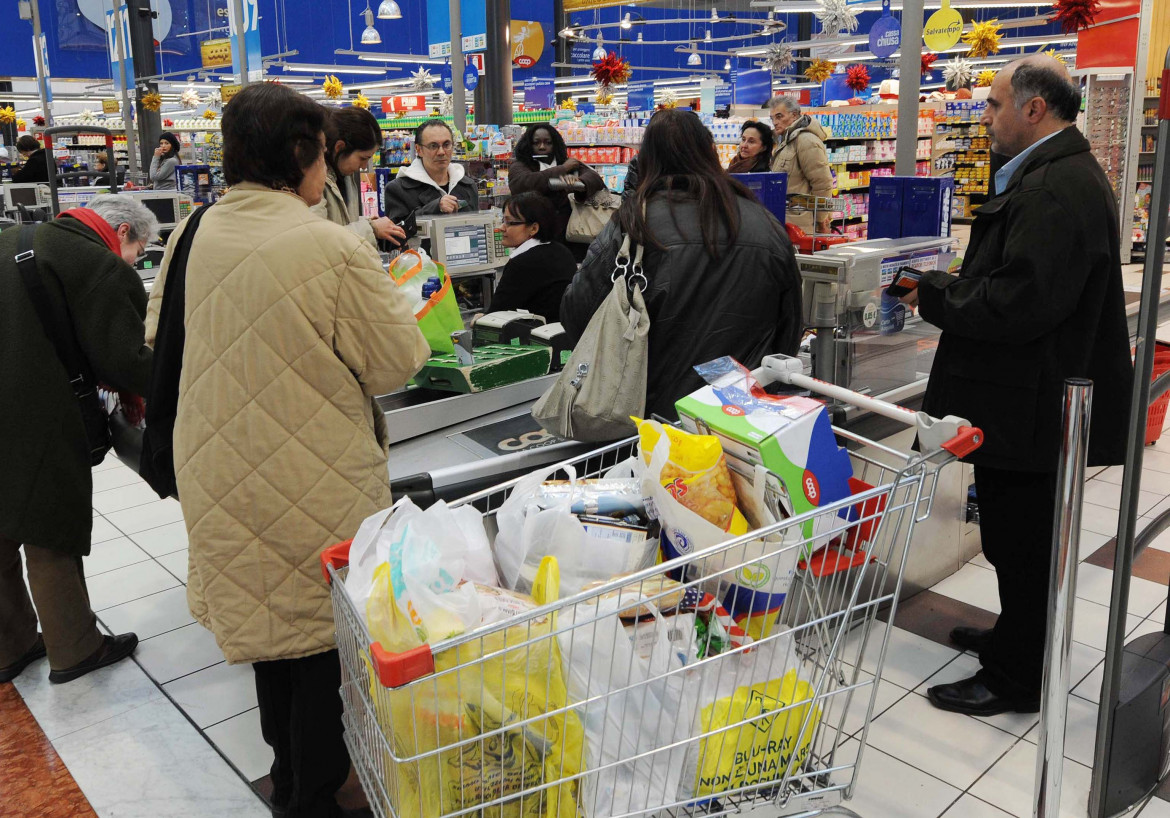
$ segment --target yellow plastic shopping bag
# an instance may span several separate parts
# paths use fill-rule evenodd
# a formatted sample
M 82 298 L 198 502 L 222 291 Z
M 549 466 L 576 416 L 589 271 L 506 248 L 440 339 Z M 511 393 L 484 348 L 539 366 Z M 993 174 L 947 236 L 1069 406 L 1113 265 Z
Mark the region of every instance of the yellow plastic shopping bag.
M 820 718 L 820 709 L 812 702 L 814 690 L 807 682 L 799 679 L 796 669 L 791 669 L 780 679 L 737 688 L 732 695 L 718 699 L 700 710 L 700 725 L 703 736 L 699 743 L 699 759 L 695 794 L 700 795 L 716 795 L 748 785 L 780 780 L 794 754 L 793 770 L 798 769 L 807 756 L 809 745 Z

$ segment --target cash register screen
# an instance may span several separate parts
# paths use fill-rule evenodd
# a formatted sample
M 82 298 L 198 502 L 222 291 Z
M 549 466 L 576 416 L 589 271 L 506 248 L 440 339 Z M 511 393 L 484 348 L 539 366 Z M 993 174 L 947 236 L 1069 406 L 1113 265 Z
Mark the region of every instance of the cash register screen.
M 446 266 L 488 265 L 489 261 L 489 248 L 492 237 L 486 224 L 475 224 L 447 225 L 443 226 L 443 244 Z
M 27 207 L 36 207 L 38 203 L 37 196 L 37 191 L 35 187 L 9 187 L 8 192 L 13 208 L 19 205 Z
M 170 198 L 160 198 L 140 197 L 140 202 L 148 208 L 155 216 L 161 226 L 165 227 L 177 223 L 178 219 L 174 200 Z

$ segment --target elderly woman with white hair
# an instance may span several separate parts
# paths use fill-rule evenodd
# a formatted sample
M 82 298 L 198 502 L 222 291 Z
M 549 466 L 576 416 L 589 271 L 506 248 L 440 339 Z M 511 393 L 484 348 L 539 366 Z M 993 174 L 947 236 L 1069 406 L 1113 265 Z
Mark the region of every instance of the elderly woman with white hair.
M 775 146 L 771 167 L 772 172 L 787 172 L 787 191 L 789 195 L 804 194 L 825 198 L 830 197 L 833 189 L 833 178 L 828 163 L 825 143 L 826 133 L 816 121 L 801 113 L 800 105 L 789 96 L 774 96 L 769 101 Z M 805 233 L 812 234 L 814 228 L 812 212 L 803 208 L 789 209 L 786 221 L 802 229 Z M 822 234 L 829 231 L 830 213 L 818 213 L 816 228 Z
M 62 361 L 32 299 L 36 297 L 70 327 L 86 382 L 140 395 L 147 391 L 153 356 L 143 339 L 147 297 L 132 264 L 159 231 L 153 214 L 128 194 L 95 197 L 88 208 L 71 210 L 31 231 L 34 273 L 33 295 L 16 261 L 25 229 L 9 229 L 0 234 L 0 392 L 0 448 L 5 454 L 5 468 L 0 471 L 0 683 L 11 681 L 29 665 L 47 655 L 51 683 L 64 683 L 128 657 L 138 644 L 134 633 L 106 637 L 99 631 L 87 596 L 82 559 L 91 551 L 92 505 L 91 447 L 69 369 Z M 27 562 L 28 588 L 22 577 L 21 547 Z

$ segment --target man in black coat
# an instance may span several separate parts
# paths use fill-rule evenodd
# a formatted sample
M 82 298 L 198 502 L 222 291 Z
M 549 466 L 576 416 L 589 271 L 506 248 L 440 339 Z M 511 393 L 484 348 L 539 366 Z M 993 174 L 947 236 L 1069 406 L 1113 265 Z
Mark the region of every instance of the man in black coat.
M 1090 466 L 1123 462 L 1132 375 L 1122 285 L 1117 204 L 1108 181 L 1074 122 L 1081 96 L 1062 65 L 1048 56 L 1031 56 L 1008 66 L 995 77 L 982 121 L 991 135 L 993 150 L 1011 158 L 998 173 L 995 197 L 978 211 L 960 276 L 928 271 L 907 301 L 918 304 L 922 318 L 943 329 L 923 407 L 929 414 L 962 416 L 985 432 L 985 445 L 968 460 L 973 463 L 984 553 L 996 569 L 1002 610 L 993 630 L 957 627 L 950 636 L 958 646 L 979 652 L 982 668 L 973 678 L 930 688 L 929 697 L 938 708 L 975 715 L 1037 711 L 1042 678 L 1064 379 L 1085 377 L 1095 381 L 1089 457 Z
M 136 635 L 102 636 L 86 594 L 82 558 L 90 553 L 93 516 L 91 457 L 82 415 L 65 369 L 40 319 L 15 260 L 22 230 L 10 229 L 0 234 L 0 414 L 5 420 L 0 439 L 6 467 L 0 471 L 0 683 L 10 681 L 34 661 L 48 654 L 51 682 L 66 682 L 131 655 L 137 643 Z M 147 298 L 140 278 L 129 264 L 158 233 L 158 224 L 151 212 L 129 195 L 97 196 L 89 207 L 66 212 L 58 220 L 36 227 L 33 245 L 36 268 L 48 305 L 72 330 L 78 347 L 97 381 L 115 389 L 144 395 L 151 375 L 152 353 L 143 341 Z M 22 576 L 22 544 L 35 613 Z

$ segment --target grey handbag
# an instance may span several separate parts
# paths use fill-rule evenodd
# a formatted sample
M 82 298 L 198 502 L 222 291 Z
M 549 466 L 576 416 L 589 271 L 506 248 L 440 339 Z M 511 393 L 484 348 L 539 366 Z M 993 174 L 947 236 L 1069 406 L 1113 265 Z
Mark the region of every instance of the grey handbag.
M 620 208 L 622 200 L 620 196 L 605 188 L 596 192 L 584 202 L 579 202 L 574 195 L 569 197 L 572 212 L 566 227 L 566 241 L 590 244 L 609 222 L 613 214 Z
M 643 417 L 645 410 L 648 349 L 650 322 L 643 295 L 648 283 L 642 267 L 643 247 L 638 244 L 632 263 L 630 257 L 630 238 L 626 234 L 616 257 L 611 291 L 593 315 L 558 379 L 532 408 L 532 415 L 545 430 L 565 438 L 589 442 L 611 441 L 631 436 L 637 431 L 629 416 Z

